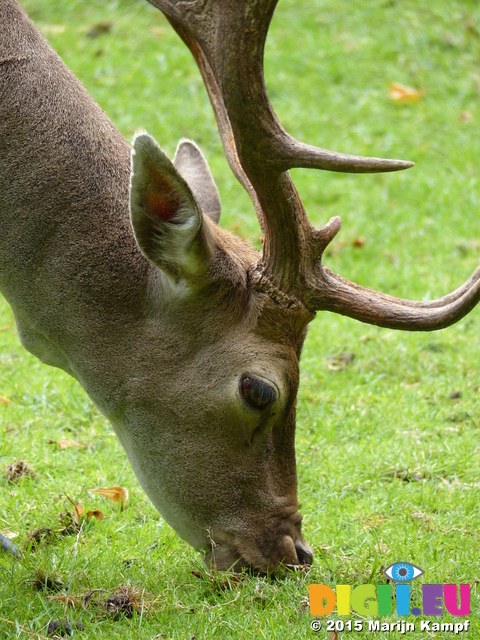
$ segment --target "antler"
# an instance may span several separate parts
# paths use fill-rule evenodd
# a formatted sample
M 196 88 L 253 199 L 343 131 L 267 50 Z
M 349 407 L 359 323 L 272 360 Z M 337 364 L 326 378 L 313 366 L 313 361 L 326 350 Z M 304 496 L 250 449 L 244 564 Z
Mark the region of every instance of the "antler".
M 272 16 L 278 0 L 149 0 L 164 13 L 172 25 L 190 49 L 201 71 L 216 117 L 227 159 L 233 172 L 248 192 L 254 204 L 264 235 L 263 256 L 250 275 L 259 290 L 283 292 L 286 300 L 299 300 L 309 311 L 328 310 L 384 327 L 412 330 L 428 330 L 442 328 L 457 321 L 472 309 L 480 298 L 480 267 L 464 285 L 451 294 L 439 300 L 425 303 L 400 299 L 362 287 L 340 277 L 321 264 L 322 253 L 341 228 L 341 220 L 337 216 L 318 229 L 312 227 L 288 171 L 292 168 L 311 168 L 353 173 L 363 173 L 393 171 L 411 167 L 413 163 L 407 161 L 362 157 L 337 153 L 305 144 L 290 136 L 281 126 L 269 101 L 264 81 L 263 60 L 265 41 Z

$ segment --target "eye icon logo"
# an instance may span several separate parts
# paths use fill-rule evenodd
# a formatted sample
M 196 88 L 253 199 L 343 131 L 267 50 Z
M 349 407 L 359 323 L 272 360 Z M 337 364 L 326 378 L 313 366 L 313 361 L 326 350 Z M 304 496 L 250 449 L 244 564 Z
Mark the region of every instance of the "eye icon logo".
M 386 577 L 395 582 L 400 583 L 407 583 L 419 577 L 424 574 L 424 571 L 418 567 L 407 562 L 395 562 L 384 570 Z

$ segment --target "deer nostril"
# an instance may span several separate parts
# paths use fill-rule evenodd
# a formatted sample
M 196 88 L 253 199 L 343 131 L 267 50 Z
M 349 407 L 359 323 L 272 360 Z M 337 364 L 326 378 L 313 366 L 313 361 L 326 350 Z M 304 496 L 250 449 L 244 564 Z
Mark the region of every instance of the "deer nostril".
M 310 548 L 306 545 L 299 541 L 295 542 L 295 548 L 298 560 L 300 564 L 309 565 L 313 564 L 313 554 Z

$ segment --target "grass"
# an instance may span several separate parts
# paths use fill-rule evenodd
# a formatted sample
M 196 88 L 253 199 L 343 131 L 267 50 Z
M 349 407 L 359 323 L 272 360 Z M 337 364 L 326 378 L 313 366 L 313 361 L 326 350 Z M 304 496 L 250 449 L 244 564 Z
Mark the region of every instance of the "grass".
M 311 632 L 307 598 L 310 583 L 383 583 L 382 568 L 397 560 L 408 560 L 425 570 L 424 582 L 472 584 L 471 638 L 480 637 L 478 590 L 480 534 L 479 466 L 480 380 L 478 368 L 480 315 L 478 309 L 454 327 L 434 334 L 397 333 L 360 324 L 346 318 L 321 313 L 312 324 L 302 356 L 302 382 L 298 400 L 297 451 L 300 496 L 306 538 L 315 549 L 315 563 L 308 575 L 293 574 L 281 581 L 249 577 L 239 580 L 206 574 L 197 555 L 174 534 L 144 496 L 106 420 L 98 414 L 77 383 L 58 370 L 45 367 L 19 347 L 9 306 L 2 300 L 0 307 L 0 395 L 12 402 L 0 404 L 0 530 L 18 533 L 15 543 L 22 549 L 29 532 L 44 526 L 53 530 L 47 540 L 27 550 L 23 562 L 0 552 L 0 638 L 44 638 L 50 619 L 83 623 L 82 638 L 290 638 L 329 637 Z M 324 259 L 329 266 L 351 280 L 404 297 L 439 297 L 465 280 L 478 263 L 480 246 L 478 165 L 480 109 L 480 9 L 473 0 L 440 0 L 434 3 L 387 0 L 378 3 L 281 0 L 266 49 L 266 77 L 273 103 L 286 129 L 304 141 L 345 152 L 413 159 L 417 168 L 397 175 L 352 176 L 295 170 L 294 177 L 313 223 L 319 224 L 340 213 L 345 226 Z M 259 232 L 250 203 L 227 169 L 204 88 L 190 56 L 159 12 L 146 3 L 121 0 L 106 2 L 23 0 L 23 4 L 53 45 L 128 139 L 138 127 L 148 129 L 171 156 L 180 136 L 197 139 L 209 159 L 223 199 L 222 224 L 257 243 Z M 66 536 L 58 514 L 73 510 L 66 496 L 90 509 L 102 509 L 104 521 L 90 520 Z M 123 485 L 131 492 L 127 510 L 86 492 L 87 487 Z M 94 603 L 118 597 L 117 586 L 126 584 L 137 607 L 129 617 Z M 425 90 L 419 102 L 400 105 L 387 97 L 391 81 Z M 36 475 L 8 483 L 4 468 L 20 458 L 30 463 Z M 97 589 L 88 606 L 66 607 L 65 596 L 84 596 Z M 347 637 L 401 638 L 398 632 L 343 634 Z M 83 443 L 86 447 L 61 449 L 55 443 L 63 437 Z M 412 584 L 416 599 L 421 581 Z

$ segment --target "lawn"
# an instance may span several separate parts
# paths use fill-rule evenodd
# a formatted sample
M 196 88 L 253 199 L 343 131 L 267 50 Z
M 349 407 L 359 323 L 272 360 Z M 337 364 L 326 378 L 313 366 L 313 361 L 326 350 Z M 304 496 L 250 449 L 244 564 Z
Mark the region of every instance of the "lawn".
M 384 584 L 383 568 L 401 559 L 422 568 L 426 575 L 412 583 L 412 605 L 421 605 L 421 583 L 471 584 L 470 638 L 480 637 L 478 590 L 480 535 L 480 428 L 480 308 L 453 327 L 434 333 L 401 333 L 368 326 L 343 317 L 321 312 L 312 323 L 302 355 L 297 425 L 297 466 L 305 536 L 316 552 L 310 573 L 294 573 L 280 580 L 207 574 L 199 557 L 163 521 L 141 490 L 106 419 L 99 415 L 78 384 L 63 372 L 42 365 L 19 346 L 9 306 L 0 299 L 0 527 L 24 553 L 23 561 L 0 551 L 0 638 L 45 638 L 49 622 L 66 619 L 81 639 L 330 638 L 325 628 L 312 632 L 307 592 L 310 584 Z M 473 0 L 397 1 L 280 0 L 266 47 L 266 77 L 271 99 L 285 129 L 303 141 L 343 152 L 414 160 L 416 167 L 398 174 L 358 176 L 299 170 L 292 172 L 312 222 L 319 225 L 334 215 L 342 216 L 343 228 L 325 255 L 325 263 L 338 273 L 361 284 L 399 296 L 422 299 L 440 297 L 464 282 L 480 261 L 478 156 L 480 151 L 480 7 Z M 204 87 L 191 57 L 160 12 L 142 1 L 21 0 L 28 13 L 128 140 L 136 129 L 147 129 L 171 156 L 182 135 L 197 140 L 209 160 L 223 199 L 222 225 L 259 245 L 260 232 L 249 200 L 228 170 Z M 89 493 L 87 488 L 119 485 L 129 489 L 128 507 Z M 344 632 L 343 637 L 395 639 L 405 637 L 398 631 Z M 100 510 L 105 519 L 90 518 L 78 527 L 72 503 L 82 503 L 86 511 Z M 20 459 L 28 463 L 33 473 L 10 481 L 6 468 Z M 392 95 L 392 82 L 412 88 L 404 98 Z M 405 618 L 418 626 L 409 636 L 421 639 L 420 618 Z M 449 632 L 429 633 L 428 637 L 453 637 Z M 377 618 L 382 622 L 397 622 L 398 616 Z M 438 622 L 459 621 L 445 613 Z M 64 439 L 81 445 L 59 447 Z M 369 620 L 352 614 L 350 620 Z

